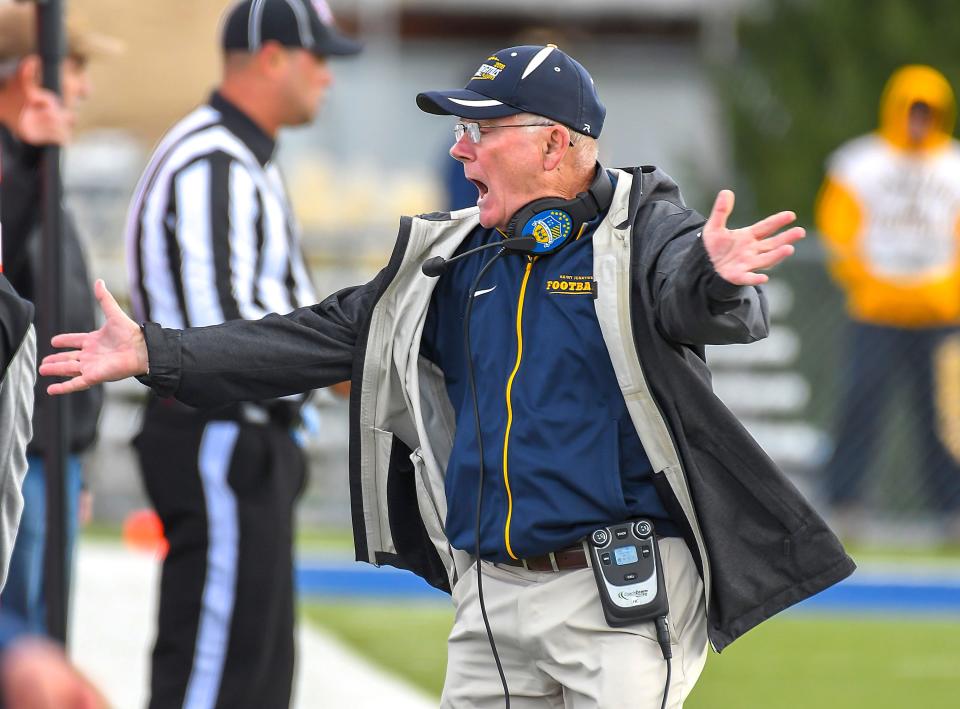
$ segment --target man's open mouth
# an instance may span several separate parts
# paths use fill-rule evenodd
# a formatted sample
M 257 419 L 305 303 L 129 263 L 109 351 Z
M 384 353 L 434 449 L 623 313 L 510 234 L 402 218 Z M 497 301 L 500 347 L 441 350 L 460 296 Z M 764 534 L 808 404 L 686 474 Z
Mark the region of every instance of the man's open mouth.
M 478 202 L 484 198 L 489 191 L 487 185 L 481 181 L 473 178 L 468 178 L 473 185 L 477 187 L 478 191 Z

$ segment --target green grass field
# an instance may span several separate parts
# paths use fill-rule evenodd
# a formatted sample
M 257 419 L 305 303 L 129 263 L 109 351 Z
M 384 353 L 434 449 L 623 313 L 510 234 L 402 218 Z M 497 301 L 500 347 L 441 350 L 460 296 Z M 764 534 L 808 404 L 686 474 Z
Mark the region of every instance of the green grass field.
M 306 618 L 339 638 L 358 652 L 380 666 L 439 697 L 442 687 L 446 661 L 446 640 L 453 622 L 453 605 L 432 603 L 390 603 L 386 601 L 381 605 L 374 603 L 320 603 L 302 599 L 300 605 Z
M 794 613 L 769 621 L 740 639 L 720 656 L 711 653 L 704 674 L 685 706 L 689 709 L 888 709 L 941 708 L 960 706 L 960 619 L 883 619 Z M 306 602 L 302 605 L 308 619 L 334 634 L 374 662 L 439 697 L 445 666 L 445 641 L 452 622 L 452 608 L 434 604 L 366 604 Z
M 938 619 L 835 616 L 794 613 L 773 619 L 754 630 L 718 656 L 711 653 L 704 674 L 686 705 L 688 709 L 935 709 L 960 707 L 960 617 Z M 305 618 L 337 636 L 371 660 L 439 698 L 446 660 L 446 640 L 453 618 L 452 606 L 429 602 L 335 603 L 306 598 L 301 603 Z M 888 563 L 905 562 L 912 566 L 958 568 L 960 549 L 956 544 L 923 549 L 857 548 L 848 549 L 858 562 Z M 322 529 L 300 530 L 296 543 L 301 554 L 351 553 L 350 531 Z M 86 538 L 120 539 L 117 525 L 96 525 L 83 530 Z

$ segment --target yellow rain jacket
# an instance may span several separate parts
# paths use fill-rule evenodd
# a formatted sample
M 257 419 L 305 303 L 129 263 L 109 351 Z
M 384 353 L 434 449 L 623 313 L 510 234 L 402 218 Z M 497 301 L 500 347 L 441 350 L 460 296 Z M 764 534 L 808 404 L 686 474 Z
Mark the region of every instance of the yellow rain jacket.
M 831 274 L 847 294 L 847 308 L 852 318 L 865 323 L 898 327 L 933 327 L 960 323 L 960 144 L 952 138 L 956 106 L 950 85 L 940 73 L 928 66 L 910 65 L 894 73 L 882 94 L 879 131 L 855 139 L 841 146 L 828 160 L 828 173 L 817 200 L 816 221 L 829 253 Z M 933 109 L 935 127 L 921 144 L 911 146 L 908 135 L 908 115 L 912 104 L 923 101 Z

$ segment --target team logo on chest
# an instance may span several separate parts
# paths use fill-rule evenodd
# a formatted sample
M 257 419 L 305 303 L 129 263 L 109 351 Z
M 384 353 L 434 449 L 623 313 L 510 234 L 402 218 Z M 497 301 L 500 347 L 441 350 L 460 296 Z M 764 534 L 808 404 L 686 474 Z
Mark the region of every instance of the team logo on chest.
M 596 283 L 590 275 L 570 275 L 562 274 L 553 279 L 548 279 L 545 284 L 545 289 L 548 294 L 555 295 L 583 295 L 595 297 L 596 289 Z
M 521 236 L 531 236 L 538 242 L 533 254 L 547 253 L 556 249 L 566 241 L 572 232 L 572 220 L 566 212 L 555 209 L 539 212 L 527 222 L 522 231 Z

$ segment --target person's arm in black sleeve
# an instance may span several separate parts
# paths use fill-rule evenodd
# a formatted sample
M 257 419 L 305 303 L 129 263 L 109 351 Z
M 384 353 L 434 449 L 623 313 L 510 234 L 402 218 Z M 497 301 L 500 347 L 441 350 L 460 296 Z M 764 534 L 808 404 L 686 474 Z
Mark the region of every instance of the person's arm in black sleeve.
M 767 275 L 760 272 L 776 265 L 794 252 L 793 243 L 804 237 L 805 231 L 799 227 L 784 228 L 796 219 L 792 212 L 780 212 L 741 229 L 727 229 L 726 222 L 733 208 L 734 197 L 732 192 L 725 190 L 719 193 L 707 222 L 693 211 L 681 210 L 662 219 L 657 229 L 670 229 L 672 237 L 657 255 L 653 289 L 659 327 L 666 336 L 678 342 L 697 345 L 751 342 L 766 336 L 769 330 L 769 314 L 765 298 L 757 287 L 769 280 Z
M 696 345 L 742 343 L 752 342 L 766 337 L 769 331 L 767 299 L 759 288 L 751 286 L 738 286 L 725 281 L 714 269 L 702 240 L 703 217 L 695 212 L 689 210 L 684 217 L 672 217 L 678 234 L 662 250 L 656 262 L 653 287 L 658 324 L 666 337 L 680 343 Z
M 51 345 L 60 350 L 44 358 L 39 370 L 42 376 L 64 378 L 47 386 L 48 395 L 70 394 L 104 382 L 136 377 L 163 396 L 176 396 L 188 404 L 209 405 L 282 396 L 342 382 L 351 375 L 356 342 L 381 291 L 384 272 L 365 285 L 340 291 L 321 303 L 283 316 L 271 315 L 259 321 L 232 321 L 221 325 L 183 330 L 166 330 L 152 324 L 140 327 L 122 310 L 102 281 L 96 281 L 94 291 L 106 319 L 102 327 L 93 332 L 56 334 Z
M 273 398 L 324 387 L 350 378 L 357 335 L 379 292 L 380 276 L 367 284 L 339 291 L 316 305 L 298 309 L 284 316 L 272 314 L 258 321 L 237 320 L 209 327 L 180 330 L 163 329 L 153 323 L 144 326 L 150 370 L 141 380 L 162 396 L 174 396 L 182 402 L 195 406 L 212 406 L 234 401 Z

